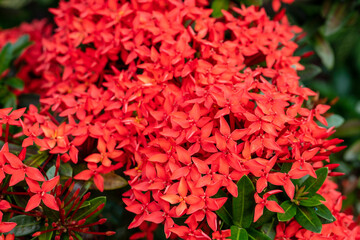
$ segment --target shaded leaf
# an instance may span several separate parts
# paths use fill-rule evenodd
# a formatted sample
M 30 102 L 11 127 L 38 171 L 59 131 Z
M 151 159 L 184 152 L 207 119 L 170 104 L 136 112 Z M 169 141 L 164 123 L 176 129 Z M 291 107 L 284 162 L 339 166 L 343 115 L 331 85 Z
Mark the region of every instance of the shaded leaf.
M 271 238 L 263 233 L 253 228 L 251 228 L 247 229 L 247 231 L 249 236 L 249 240 L 251 239 L 252 240 L 271 240 Z
M 16 227 L 11 231 L 8 233 L 14 233 L 16 237 L 27 236 L 25 235 L 31 234 L 37 231 L 39 231 L 41 226 L 39 221 L 36 220 L 36 218 L 29 216 L 23 215 L 19 215 L 9 219 L 11 220 L 8 221 L 17 223 Z
M 9 77 L 11 78 L 6 78 L 4 81 L 5 84 L 15 89 L 22 90 L 24 89 L 24 84 L 23 80 L 19 79 L 21 78 L 13 77 Z
M 9 68 L 12 58 L 12 48 L 10 43 L 8 43 L 1 49 L 0 56 L 0 75 L 7 69 Z
M 254 197 L 255 189 L 253 184 L 247 175 L 243 175 L 241 179 L 239 180 L 237 184 L 238 190 L 238 197 L 234 198 L 233 199 L 233 221 L 236 226 L 244 228 L 248 228 L 251 224 L 253 222 L 254 214 L 254 210 L 255 204 Z
M 99 197 L 92 199 L 89 201 L 90 205 L 86 207 L 81 209 L 75 214 L 74 219 L 74 220 L 78 220 L 76 221 L 83 219 L 96 210 L 101 204 L 105 204 L 106 202 L 106 197 L 102 196 L 100 197 Z M 98 211 L 88 219 L 86 220 L 89 221 L 92 219 L 93 219 L 101 213 L 101 211 Z
M 59 169 L 60 174 L 61 176 L 72 177 L 73 175 L 73 171 L 72 167 L 70 163 L 61 163 Z
M 303 227 L 308 230 L 316 233 L 320 233 L 322 229 L 322 224 L 320 220 L 317 216 L 314 209 L 310 208 L 302 207 L 298 207 L 297 214 L 296 212 L 295 218 L 298 223 Z

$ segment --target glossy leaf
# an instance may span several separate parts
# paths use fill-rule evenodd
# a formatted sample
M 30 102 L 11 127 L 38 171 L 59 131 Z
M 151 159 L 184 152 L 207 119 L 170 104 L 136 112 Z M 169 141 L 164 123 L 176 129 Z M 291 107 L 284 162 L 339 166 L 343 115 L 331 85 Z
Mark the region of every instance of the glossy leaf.
M 247 175 L 243 175 L 241 179 L 239 180 L 237 184 L 238 190 L 238 196 L 235 198 L 233 198 L 233 221 L 236 226 L 244 228 L 248 228 L 251 224 L 253 222 L 254 214 L 254 210 L 255 204 L 254 197 L 255 189 L 253 184 Z
M 319 216 L 327 220 L 332 222 L 336 220 L 336 219 L 332 214 L 330 210 L 323 204 L 320 205 L 315 207 L 314 206 L 315 213 Z
M 247 231 L 249 236 L 249 240 L 271 240 L 271 238 L 265 234 L 253 228 L 249 228 Z
M 285 213 L 277 213 L 277 217 L 279 221 L 288 221 L 290 220 L 296 215 L 297 207 L 295 204 L 288 200 L 288 201 L 283 202 L 280 206 L 284 209 Z
M 248 235 L 247 231 L 243 228 L 240 228 L 236 226 L 231 226 L 231 235 L 230 239 L 233 240 L 248 240 Z
M 303 199 L 299 202 L 301 206 L 312 207 L 317 206 L 321 204 L 322 204 L 321 201 L 325 201 L 325 198 L 323 197 L 319 194 L 315 194 L 314 196 L 310 197 L 306 198 L 308 199 Z
M 23 215 L 19 215 L 9 219 L 11 220 L 8 221 L 17 223 L 17 224 L 13 230 L 8 233 L 14 233 L 16 237 L 27 236 L 25 235 L 31 234 L 35 232 L 40 230 L 41 225 L 39 221 L 36 220 L 36 218 L 29 216 Z
M 302 186 L 306 186 L 304 190 L 304 192 L 308 192 L 308 195 L 305 196 L 311 196 L 315 194 L 320 188 L 323 184 L 328 174 L 328 168 L 321 168 L 317 170 L 316 171 L 317 178 L 312 178 L 314 177 L 309 176 L 302 185 Z
M 308 230 L 316 233 L 320 233 L 322 229 L 322 224 L 320 220 L 317 216 L 314 209 L 313 208 L 301 207 L 302 206 L 298 207 L 297 212 L 295 216 L 296 221 L 303 227 Z

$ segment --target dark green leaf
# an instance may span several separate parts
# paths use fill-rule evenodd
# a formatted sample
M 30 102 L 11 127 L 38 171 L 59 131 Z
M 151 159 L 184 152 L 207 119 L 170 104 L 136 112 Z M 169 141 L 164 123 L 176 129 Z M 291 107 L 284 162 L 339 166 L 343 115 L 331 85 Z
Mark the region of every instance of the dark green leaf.
M 8 92 L 8 93 L 2 101 L 4 102 L 4 108 L 12 107 L 14 109 L 16 108 L 17 100 L 16 95 L 14 93 L 10 92 Z
M 254 215 L 254 210 L 255 204 L 254 197 L 255 189 L 253 184 L 247 175 L 243 175 L 243 177 L 239 180 L 237 184 L 238 190 L 238 196 L 235 198 L 233 198 L 233 220 L 234 224 L 238 226 L 238 227 L 247 228 L 250 226 L 253 221 Z
M 74 219 L 74 220 L 78 220 L 76 221 L 83 219 L 97 209 L 101 204 L 105 204 L 106 202 L 106 197 L 102 196 L 93 199 L 89 201 L 90 205 L 90 206 L 81 209 L 75 214 Z M 94 215 L 90 217 L 91 218 L 86 220 L 89 221 L 99 215 L 101 211 L 97 211 Z
M 12 58 L 12 47 L 10 43 L 7 43 L 2 49 L 0 53 L 0 75 L 7 69 L 9 68 Z
M 11 231 L 8 233 L 14 233 L 16 237 L 25 236 L 33 233 L 40 230 L 41 225 L 39 221 L 36 220 L 36 218 L 29 216 L 23 215 L 19 215 L 10 219 L 10 222 L 14 222 L 17 223 L 16 227 Z
M 25 35 L 21 37 L 12 45 L 13 55 L 13 57 L 16 58 L 21 55 L 21 54 L 26 48 L 32 44 L 30 41 L 29 36 L 27 35 Z
M 314 206 L 315 213 L 319 216 L 327 220 L 332 222 L 336 220 L 336 219 L 332 214 L 330 210 L 323 204 L 320 205 L 315 207 Z
M 218 17 L 222 17 L 223 15 L 221 11 L 222 10 L 228 10 L 229 6 L 229 4 L 230 0 L 214 0 L 211 5 L 212 11 L 213 9 L 212 16 L 217 18 Z
M 275 239 L 276 231 L 276 229 L 275 229 L 278 222 L 276 219 L 277 218 L 272 218 L 271 222 L 269 222 L 265 224 L 261 227 L 261 231 L 272 239 Z
M 230 213 L 231 211 L 231 205 L 230 201 L 226 201 L 224 205 L 218 210 L 217 209 L 216 213 L 226 224 L 230 226 L 233 225 L 232 217 Z M 217 194 L 214 195 L 213 198 L 218 198 L 227 197 L 227 194 L 223 191 L 220 189 Z
M 73 174 L 73 170 L 70 163 L 61 163 L 59 169 L 60 174 L 61 176 L 72 177 Z
M 21 78 L 14 77 L 10 77 L 12 78 L 6 78 L 4 81 L 5 84 L 15 89 L 22 90 L 24 89 L 24 84 L 23 80 L 19 79 Z
M 246 6 L 250 6 L 252 5 L 257 6 L 261 6 L 263 4 L 263 0 L 240 0 L 241 4 L 245 4 Z
M 36 168 L 40 166 L 48 157 L 48 155 L 46 151 L 42 151 L 37 154 L 32 156 L 25 159 L 24 162 L 27 166 L 35 167 Z
M 302 185 L 302 186 L 306 186 L 304 192 L 308 192 L 308 196 L 311 196 L 315 194 L 320 188 L 323 184 L 328 174 L 328 168 L 321 168 L 317 170 L 316 171 L 317 178 L 312 178 L 314 177 L 309 176 Z
M 43 234 L 41 234 L 38 238 L 38 240 L 52 240 L 52 236 L 54 232 L 52 231 L 48 232 L 47 232 Z M 40 231 L 45 231 L 53 227 L 51 226 L 45 227 L 43 225 Z
M 322 224 L 320 220 L 317 216 L 314 209 L 310 208 L 302 207 L 298 207 L 297 212 L 295 216 L 296 221 L 303 227 L 308 230 L 316 233 L 320 233 L 322 229 Z
M 234 240 L 248 240 L 248 234 L 246 230 L 242 228 L 240 228 L 236 226 L 231 226 L 231 238 L 229 239 Z
M 320 196 L 322 195 L 316 195 L 311 197 L 310 197 L 306 199 L 300 200 L 300 204 L 301 206 L 312 207 L 317 206 L 323 203 L 320 202 L 321 200 L 318 196 L 322 197 Z
M 273 240 L 270 237 L 259 231 L 253 228 L 251 228 L 247 229 L 247 231 L 249 236 L 249 240 L 251 239 L 252 240 Z
M 283 202 L 281 205 L 282 208 L 284 209 L 285 213 L 277 213 L 277 217 L 279 221 L 288 221 L 290 220 L 296 215 L 297 207 L 295 204 L 288 200 L 288 201 Z

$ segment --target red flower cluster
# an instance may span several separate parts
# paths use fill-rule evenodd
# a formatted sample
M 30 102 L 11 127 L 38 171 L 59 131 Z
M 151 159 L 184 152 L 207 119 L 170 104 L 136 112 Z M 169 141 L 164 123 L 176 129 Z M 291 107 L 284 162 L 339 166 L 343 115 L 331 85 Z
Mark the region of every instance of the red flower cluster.
M 229 236 L 229 231 L 220 230 L 216 213 L 229 198 L 216 195 L 220 189 L 235 197 L 238 193 L 236 183 L 243 175 L 249 175 L 256 183 L 256 195 L 248 201 L 256 202 L 254 222 L 260 218 L 265 208 L 274 212 L 285 212 L 276 202 L 267 198 L 284 190 L 290 199 L 294 199 L 295 187 L 291 180 L 308 175 L 316 177 L 317 162 L 329 161 L 329 155 L 343 148 L 335 146 L 343 141 L 338 139 L 326 140 L 335 130 L 320 127 L 316 120 L 326 124 L 326 119 L 322 116 L 329 108 L 323 105 L 307 106 L 307 101 L 316 93 L 300 85 L 297 70 L 303 70 L 299 57 L 293 55 L 298 45 L 293 41 L 302 30 L 288 23 L 285 15 L 275 20 L 269 19 L 264 10 L 253 7 L 232 8 L 229 12 L 223 11 L 224 17 L 219 19 L 211 17 L 211 10 L 204 8 L 207 2 L 203 0 L 118 1 L 114 0 L 60 1 L 59 8 L 50 10 L 55 14 L 55 34 L 42 40 L 43 52 L 36 67 L 43 77 L 40 82 L 42 109 L 30 106 L 23 122 L 17 123 L 18 116 L 8 110 L 3 110 L 2 124 L 22 124 L 25 137 L 23 148 L 34 144 L 53 155 L 59 155 L 62 162 L 86 163 L 88 167 L 73 178 L 80 180 L 93 179 L 98 189 L 103 191 L 103 174 L 122 168 L 129 178 L 130 190 L 124 194 L 125 209 L 136 214 L 130 228 L 141 226 L 145 221 L 164 224 L 166 237 L 175 235 L 185 239 L 209 239 L 212 232 L 214 239 L 224 239 Z M 24 165 L 21 158 L 9 153 L 5 146 L 2 160 L 6 173 L 13 175 L 10 185 L 26 179 L 32 196 L 25 210 L 31 210 L 43 202 L 48 207 L 58 211 L 60 206 L 52 195 L 46 193 L 56 186 L 58 178 L 47 181 L 36 169 Z M 293 227 L 301 228 L 293 222 L 279 224 L 277 230 L 278 239 L 293 237 Z M 357 236 L 358 228 L 348 227 L 350 218 L 339 212 L 339 220 L 332 224 Z M 285 163 L 293 163 L 289 173 L 282 173 L 278 165 Z M 326 228 L 320 237 L 338 236 L 338 232 Z M 308 240 L 309 231 L 301 230 L 298 236 Z M 329 208 L 339 210 L 339 204 L 326 203 Z M 271 191 L 267 188 L 270 183 L 279 188 Z M 184 224 L 175 221 L 180 218 L 186 218 Z M 33 181 L 43 181 L 43 186 Z

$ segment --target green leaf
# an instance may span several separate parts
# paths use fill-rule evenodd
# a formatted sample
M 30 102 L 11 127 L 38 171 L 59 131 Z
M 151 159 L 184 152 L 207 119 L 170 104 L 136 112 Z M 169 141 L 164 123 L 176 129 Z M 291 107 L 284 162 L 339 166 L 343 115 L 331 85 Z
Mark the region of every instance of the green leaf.
M 2 99 L 2 101 L 4 104 L 3 108 L 13 107 L 11 108 L 15 109 L 17 104 L 17 99 L 15 94 L 11 92 L 8 92 L 4 99 Z
M 298 71 L 298 74 L 302 81 L 303 81 L 307 80 L 312 79 L 322 72 L 321 68 L 314 64 L 307 64 L 309 65 L 304 65 L 305 69 L 301 71 Z
M 336 220 L 336 219 L 332 214 L 330 210 L 323 204 L 320 205 L 315 207 L 314 206 L 315 213 L 319 216 L 327 220 L 332 222 Z
M 217 209 L 216 213 L 226 224 L 230 226 L 233 225 L 233 222 L 231 214 L 229 212 L 231 208 L 231 204 L 230 201 L 226 201 L 224 205 L 218 210 Z M 212 197 L 214 198 L 218 198 L 227 197 L 227 194 L 223 191 L 221 189 Z
M 312 178 L 314 177 L 309 176 L 302 185 L 302 186 L 306 186 L 304 190 L 304 192 L 308 192 L 308 196 L 311 196 L 315 194 L 320 188 L 323 184 L 328 174 L 328 168 L 321 168 L 317 170 L 316 171 L 317 178 Z
M 247 229 L 247 230 L 249 237 L 249 239 L 256 240 L 273 240 L 270 237 L 259 231 L 253 228 L 251 228 Z
M 47 233 L 41 234 L 38 238 L 38 240 L 51 240 L 52 238 L 52 236 L 54 232 L 52 231 L 48 232 L 45 232 Z M 53 227 L 50 226 L 46 227 L 42 226 L 40 231 L 45 231 Z
M 345 120 L 343 117 L 337 114 L 332 114 L 332 115 L 326 118 L 328 125 L 326 126 L 319 122 L 319 126 L 326 127 L 324 128 L 329 128 L 333 127 L 337 128 L 344 124 Z
M 350 146 L 346 151 L 344 155 L 344 159 L 347 161 L 352 161 L 359 160 L 360 152 L 360 140 L 358 140 Z
M 244 5 L 249 6 L 253 5 L 256 6 L 261 6 L 263 4 L 263 0 L 241 0 L 241 2 L 240 0 L 241 4 L 246 4 Z
M 26 48 L 32 44 L 32 43 L 29 38 L 29 35 L 24 35 L 18 39 L 12 46 L 13 57 L 16 58 L 21 55 L 21 54 Z
M 322 204 L 321 201 L 325 201 L 325 200 L 321 195 L 317 194 L 315 194 L 315 195 L 306 199 L 299 200 L 301 201 L 299 202 L 301 206 L 312 207 L 317 206 L 321 204 Z
M 37 167 L 41 166 L 41 165 L 48 157 L 48 155 L 46 151 L 42 151 L 35 155 L 33 155 L 29 157 L 24 160 L 24 164 L 26 164 L 28 166 L 37 168 Z
M 113 190 L 125 187 L 127 185 L 127 181 L 122 177 L 112 172 L 102 175 L 104 179 L 104 190 Z
M 218 211 L 217 209 L 216 213 L 227 225 L 231 226 L 233 223 L 232 217 L 230 213 L 228 211 L 225 206 L 222 206 Z
M 54 165 L 52 166 L 47 170 L 46 175 L 48 178 L 49 179 L 51 179 L 55 177 L 56 166 Z
M 227 10 L 228 10 L 229 6 L 230 0 L 214 0 L 211 5 L 212 11 L 213 9 L 212 16 L 218 18 L 218 17 L 222 17 L 223 15 L 221 11 L 222 9 Z
M 87 207 L 81 209 L 75 214 L 74 219 L 75 220 L 77 221 L 83 219 L 97 209 L 101 204 L 105 204 L 106 202 L 106 197 L 102 196 L 93 199 L 89 201 L 90 205 Z M 88 219 L 87 218 L 87 222 L 99 215 L 101 211 L 98 211 Z
M 277 218 L 272 218 L 271 222 L 265 223 L 267 224 L 262 225 L 261 230 L 261 231 L 272 239 L 275 239 L 276 233 L 275 229 L 278 222 L 276 219 Z
M 7 43 L 2 49 L 0 53 L 0 75 L 7 69 L 9 68 L 12 58 L 12 47 L 10 43 Z
M 4 81 L 5 84 L 15 89 L 22 90 L 24 89 L 24 84 L 23 80 L 19 79 L 21 78 L 14 77 L 10 77 L 12 78 L 6 78 Z
M 11 220 L 8 221 L 17 223 L 16 227 L 11 231 L 10 230 L 9 234 L 11 233 L 15 234 L 16 237 L 27 236 L 25 235 L 31 234 L 37 231 L 39 231 L 41 226 L 39 221 L 36 220 L 36 218 L 29 216 L 23 215 L 19 215 L 9 219 Z
M 322 62 L 327 69 L 332 69 L 334 65 L 335 60 L 334 53 L 332 48 L 326 39 L 319 34 L 315 35 L 314 48 L 316 52 L 322 61 Z
M 238 190 L 238 197 L 234 198 L 233 199 L 233 220 L 234 224 L 238 226 L 238 227 L 247 228 L 250 226 L 253 221 L 255 204 L 254 197 L 255 189 L 253 184 L 247 175 L 243 175 L 243 177 L 239 180 L 237 184 Z
M 295 218 L 298 223 L 303 227 L 308 230 L 316 233 L 320 233 L 322 229 L 322 224 L 320 220 L 317 216 L 314 209 L 310 208 L 302 207 L 298 207 L 297 214 L 296 212 Z
M 73 173 L 73 170 L 70 163 L 61 163 L 59 168 L 59 172 L 61 176 L 70 177 L 72 177 Z
M 288 221 L 290 220 L 296 215 L 297 207 L 295 204 L 288 200 L 281 204 L 281 207 L 284 209 L 285 213 L 277 213 L 277 217 L 279 221 Z
M 231 226 L 231 235 L 230 239 L 233 240 L 248 240 L 248 234 L 246 230 L 242 228 L 240 228 L 237 226 Z

